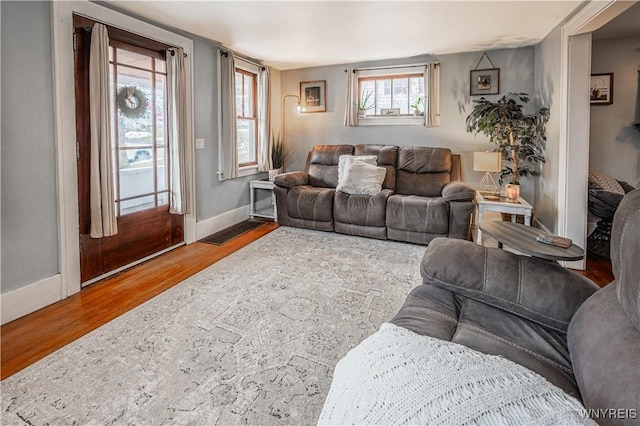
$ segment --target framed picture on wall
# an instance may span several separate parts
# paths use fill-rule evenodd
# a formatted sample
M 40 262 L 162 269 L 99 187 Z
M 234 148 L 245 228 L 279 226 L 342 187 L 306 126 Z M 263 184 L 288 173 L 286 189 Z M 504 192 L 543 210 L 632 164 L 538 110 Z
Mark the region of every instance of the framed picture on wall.
M 300 97 L 302 109 L 302 112 L 306 113 L 317 112 L 326 112 L 326 80 L 322 80 L 320 81 L 308 81 L 300 83 Z
M 495 94 L 499 94 L 500 74 L 500 69 L 497 68 L 490 69 L 474 70 L 470 71 L 470 95 L 475 96 Z
M 592 74 L 590 82 L 590 105 L 611 105 L 613 102 L 613 73 L 604 73 L 600 74 Z

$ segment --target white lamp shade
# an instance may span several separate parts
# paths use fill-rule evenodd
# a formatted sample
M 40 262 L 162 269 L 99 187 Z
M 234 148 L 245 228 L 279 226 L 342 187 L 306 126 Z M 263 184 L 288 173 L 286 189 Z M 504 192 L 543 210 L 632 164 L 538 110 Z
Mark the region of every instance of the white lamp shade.
M 495 173 L 501 171 L 501 152 L 474 152 L 474 162 L 473 169 L 474 171 L 491 172 Z

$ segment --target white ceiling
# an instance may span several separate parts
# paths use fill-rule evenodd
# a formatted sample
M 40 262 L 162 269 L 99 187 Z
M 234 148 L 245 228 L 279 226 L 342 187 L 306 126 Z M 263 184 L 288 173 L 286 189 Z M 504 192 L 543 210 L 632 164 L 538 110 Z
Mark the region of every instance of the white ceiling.
M 537 43 L 580 4 L 581 0 L 557 1 L 354 1 L 151 1 L 107 0 L 117 7 L 156 22 L 216 41 L 228 48 L 281 70 L 384 59 L 402 58 L 426 54 L 442 54 L 524 46 Z

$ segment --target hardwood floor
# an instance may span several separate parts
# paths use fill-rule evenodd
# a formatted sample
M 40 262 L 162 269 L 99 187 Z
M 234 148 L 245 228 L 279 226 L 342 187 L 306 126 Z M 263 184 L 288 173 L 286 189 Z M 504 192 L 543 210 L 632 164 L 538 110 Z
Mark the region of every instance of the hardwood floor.
M 603 287 L 614 280 L 611 263 L 609 260 L 593 255 L 587 255 L 586 266 L 586 271 L 574 271 L 585 276 L 593 281 L 601 287 Z
M 263 225 L 236 238 L 221 246 L 197 242 L 188 246 L 184 246 L 90 286 L 70 297 L 5 325 L 0 328 L 1 348 L 0 358 L 2 380 L 43 358 L 104 324 L 141 304 L 261 237 L 277 228 L 278 224 L 266 221 Z M 612 280 L 610 264 L 602 260 L 587 258 L 587 271 L 578 271 L 603 287 Z
M 0 379 L 3 380 L 115 318 L 132 309 L 254 241 L 277 228 L 278 223 L 266 222 L 261 226 L 219 246 L 198 242 L 178 248 L 102 281 L 87 287 L 75 295 L 4 325 L 0 330 L 1 348 L 0 352 L 1 372 Z

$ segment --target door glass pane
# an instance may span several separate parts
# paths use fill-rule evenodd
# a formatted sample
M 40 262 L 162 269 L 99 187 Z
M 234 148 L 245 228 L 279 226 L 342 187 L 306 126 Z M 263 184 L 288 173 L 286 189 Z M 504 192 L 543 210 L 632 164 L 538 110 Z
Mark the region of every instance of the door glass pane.
M 168 192 L 158 193 L 158 206 L 166 205 L 169 204 L 168 196 Z
M 155 195 L 150 195 L 148 196 L 142 197 L 130 200 L 126 200 L 121 202 L 121 215 L 125 215 L 155 207 L 154 206 L 155 202 Z
M 152 62 L 153 58 L 147 56 L 121 49 L 117 49 L 118 63 L 144 69 L 151 70 L 152 68 Z
M 256 157 L 255 122 L 254 120 L 238 119 L 237 124 L 238 152 L 238 162 L 240 165 L 254 163 L 256 162 Z
M 165 91 L 166 83 L 166 76 L 156 74 L 156 81 L 155 103 L 156 125 L 156 142 L 158 146 L 165 146 L 166 128 L 167 124 L 165 119 L 166 111 L 166 95 Z M 161 62 L 160 60 L 155 62 Z
M 120 208 L 119 214 L 124 215 L 155 207 L 160 199 L 156 194 L 158 190 L 167 191 L 169 169 L 164 166 L 168 158 L 168 148 L 166 138 L 166 75 L 157 73 L 158 69 L 165 70 L 164 61 L 121 49 L 115 49 L 114 62 L 111 66 L 111 81 L 115 88 L 112 98 L 113 136 L 114 155 L 119 170 L 114 178 L 117 184 L 116 201 Z
M 121 199 L 150 193 L 154 193 L 154 175 L 153 166 L 151 161 L 136 161 L 132 160 L 133 156 L 137 155 L 136 150 L 125 149 L 120 151 L 120 167 L 119 172 L 120 194 Z
M 158 148 L 156 152 L 157 152 L 157 169 L 158 189 L 159 191 L 168 189 L 168 176 L 166 173 L 166 164 L 165 166 L 166 152 L 167 148 Z

